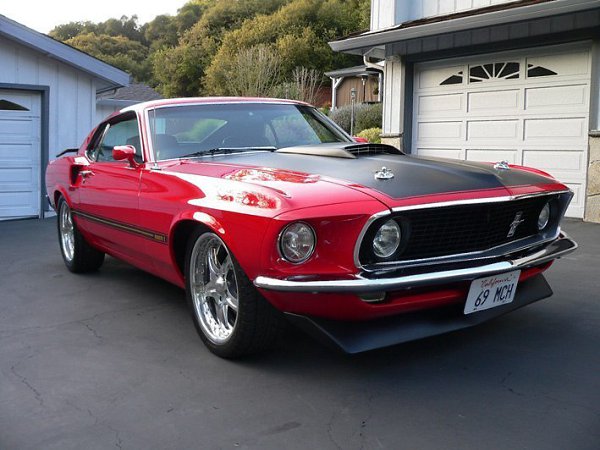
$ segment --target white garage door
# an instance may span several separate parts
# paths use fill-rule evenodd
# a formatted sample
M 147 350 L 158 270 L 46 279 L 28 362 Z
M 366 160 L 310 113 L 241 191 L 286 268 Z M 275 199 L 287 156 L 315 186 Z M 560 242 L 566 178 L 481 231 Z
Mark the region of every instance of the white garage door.
M 0 220 L 20 217 L 39 216 L 40 212 L 40 168 L 41 150 L 40 137 L 41 133 L 40 120 L 40 111 L 41 107 L 40 94 L 25 91 L 5 90 L 0 90 Z
M 527 52 L 496 54 L 478 58 L 454 60 L 441 63 L 424 63 L 415 67 L 413 135 L 413 154 L 482 161 L 497 161 L 506 160 L 512 163 L 531 166 L 548 172 L 569 186 L 576 194 L 566 215 L 583 218 L 587 161 L 590 78 L 590 57 L 588 49 L 563 47 L 541 50 L 531 50 Z

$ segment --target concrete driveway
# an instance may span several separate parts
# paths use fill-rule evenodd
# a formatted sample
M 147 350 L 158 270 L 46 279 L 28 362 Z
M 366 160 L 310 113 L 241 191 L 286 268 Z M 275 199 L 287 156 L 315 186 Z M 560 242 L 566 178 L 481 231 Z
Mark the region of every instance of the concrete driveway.
M 600 440 L 600 226 L 568 220 L 564 228 L 580 243 L 579 251 L 556 263 L 547 275 L 556 295 L 480 327 L 352 357 L 332 352 L 302 334 L 292 331 L 279 350 L 239 362 L 223 361 L 208 352 L 197 337 L 186 307 L 182 290 L 110 258 L 98 273 L 86 276 L 69 274 L 60 258 L 53 219 L 0 223 L 0 449 L 164 449 L 168 448 L 225 449 L 247 448 L 310 449 L 599 449 Z

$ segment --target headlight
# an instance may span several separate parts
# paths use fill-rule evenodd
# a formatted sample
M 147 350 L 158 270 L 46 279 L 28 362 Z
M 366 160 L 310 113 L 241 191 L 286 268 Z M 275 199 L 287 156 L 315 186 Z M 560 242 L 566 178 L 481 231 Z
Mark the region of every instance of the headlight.
M 297 264 L 306 261 L 313 253 L 315 248 L 316 240 L 315 234 L 311 226 L 302 222 L 295 222 L 285 227 L 281 233 L 279 239 L 279 247 L 282 257 L 288 261 Z
M 395 220 L 387 220 L 379 229 L 375 235 L 373 242 L 373 251 L 377 257 L 384 258 L 390 257 L 399 247 L 401 240 L 401 232 L 400 227 Z
M 537 225 L 539 230 L 543 230 L 548 224 L 550 217 L 551 210 L 550 205 L 550 203 L 546 203 L 542 210 L 541 211 L 538 217 Z

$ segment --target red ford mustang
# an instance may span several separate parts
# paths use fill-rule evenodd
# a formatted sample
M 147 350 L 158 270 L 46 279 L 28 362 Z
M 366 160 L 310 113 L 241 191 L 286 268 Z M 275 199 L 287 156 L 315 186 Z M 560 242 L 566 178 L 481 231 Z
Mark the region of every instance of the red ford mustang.
M 73 272 L 97 271 L 107 253 L 185 288 L 198 334 L 211 351 L 223 357 L 234 357 L 266 348 L 279 338 L 284 317 L 327 342 L 352 354 L 475 325 L 553 294 L 542 274 L 553 260 L 574 250 L 577 245 L 560 230 L 559 223 L 573 195 L 565 186 L 541 171 L 504 163 L 488 164 L 408 156 L 391 146 L 355 142 L 345 132 L 308 104 L 282 100 L 230 98 L 158 100 L 130 107 L 111 116 L 91 132 L 79 149 L 67 152 L 48 166 L 46 176 L 48 199 L 58 214 L 58 235 L 64 264 Z

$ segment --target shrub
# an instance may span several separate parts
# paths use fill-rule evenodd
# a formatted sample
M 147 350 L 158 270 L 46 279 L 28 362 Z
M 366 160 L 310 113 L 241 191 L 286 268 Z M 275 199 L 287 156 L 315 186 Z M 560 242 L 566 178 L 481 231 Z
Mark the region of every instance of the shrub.
M 377 103 L 373 104 L 362 104 L 360 110 L 356 112 L 355 123 L 355 128 L 354 132 L 357 133 L 363 130 L 371 128 L 382 128 L 382 103 Z
M 366 139 L 371 143 L 377 143 L 377 144 L 381 143 L 381 137 L 380 137 L 382 130 L 381 128 L 367 128 L 358 133 L 357 136 L 362 137 Z
M 354 133 L 355 135 L 365 129 L 382 127 L 382 103 L 377 103 L 375 104 L 355 104 L 355 114 Z M 350 132 L 352 105 L 345 105 L 345 106 L 332 110 L 329 115 L 331 119 L 348 132 Z

